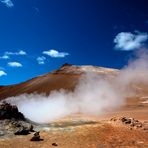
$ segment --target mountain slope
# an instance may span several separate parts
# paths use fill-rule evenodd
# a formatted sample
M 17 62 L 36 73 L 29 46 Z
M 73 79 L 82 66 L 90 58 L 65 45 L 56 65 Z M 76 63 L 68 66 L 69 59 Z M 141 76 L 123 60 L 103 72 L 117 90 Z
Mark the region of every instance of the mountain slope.
M 68 64 L 65 64 L 57 70 L 53 71 L 53 72 L 42 75 L 27 81 L 19 84 L 6 86 L 0 86 L 0 100 L 13 96 L 17 96 L 21 94 L 28 93 L 43 93 L 48 94 L 53 90 L 65 89 L 68 90 L 73 90 L 78 82 L 79 79 L 82 74 L 86 72 L 93 72 L 105 77 L 113 77 L 117 75 L 119 71 L 120 70 L 114 69 L 100 67 L 90 66 L 76 66 Z

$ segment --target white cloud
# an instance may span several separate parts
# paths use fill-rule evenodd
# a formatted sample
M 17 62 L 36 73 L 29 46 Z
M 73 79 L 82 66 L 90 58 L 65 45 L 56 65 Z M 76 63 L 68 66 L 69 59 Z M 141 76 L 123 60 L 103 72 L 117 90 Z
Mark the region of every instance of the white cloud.
M 42 56 L 40 57 L 38 57 L 37 60 L 38 64 L 42 64 L 40 65 L 45 64 L 46 57 Z
M 27 53 L 25 51 L 21 50 L 17 52 L 8 52 L 10 51 L 5 52 L 5 55 L 27 55 Z
M 22 67 L 22 64 L 18 62 L 10 62 L 7 64 L 11 67 Z
M 115 48 L 117 49 L 126 51 L 133 50 L 140 48 L 141 48 L 148 39 L 148 34 L 146 33 L 141 33 L 137 31 L 136 32 L 132 34 L 131 32 L 122 32 L 118 34 L 117 35 L 114 40 L 115 45 L 116 43 Z
M 65 52 L 60 52 L 56 50 L 52 49 L 48 51 L 43 51 L 43 54 L 47 55 L 54 58 L 64 58 L 64 57 L 69 55 L 69 53 Z
M 7 73 L 1 70 L 0 71 L 0 78 L 2 76 L 6 76 L 7 74 Z
M 18 55 L 26 55 L 27 53 L 25 51 L 21 50 L 18 52 Z
M 6 6 L 10 8 L 14 6 L 13 2 L 10 0 L 0 0 L 0 2 L 5 4 Z
M 24 51 L 22 50 L 21 50 L 17 52 L 12 52 L 6 51 L 3 56 L 0 56 L 0 59 L 5 59 L 5 60 L 9 59 L 11 55 L 21 56 L 26 55 L 28 54 Z
M 11 58 L 7 55 L 4 55 L 0 57 L 0 59 L 7 59 Z

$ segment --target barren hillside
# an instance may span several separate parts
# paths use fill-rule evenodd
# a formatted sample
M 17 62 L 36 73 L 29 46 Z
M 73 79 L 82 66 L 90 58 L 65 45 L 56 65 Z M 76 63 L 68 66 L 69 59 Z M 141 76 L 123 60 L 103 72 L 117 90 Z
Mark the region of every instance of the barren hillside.
M 69 90 L 73 90 L 78 82 L 80 75 L 86 72 L 91 72 L 98 73 L 98 75 L 102 75 L 106 77 L 111 77 L 117 75 L 118 71 L 119 70 L 106 68 L 101 67 L 87 66 L 76 66 L 68 64 L 64 64 L 62 67 L 57 70 L 53 71 L 53 72 L 42 75 L 27 81 L 19 84 L 7 86 L 0 86 L 0 98 L 1 100 L 12 96 L 17 96 L 21 94 L 28 93 L 44 93 L 48 94 L 53 90 L 58 90 L 62 88 L 63 89 Z

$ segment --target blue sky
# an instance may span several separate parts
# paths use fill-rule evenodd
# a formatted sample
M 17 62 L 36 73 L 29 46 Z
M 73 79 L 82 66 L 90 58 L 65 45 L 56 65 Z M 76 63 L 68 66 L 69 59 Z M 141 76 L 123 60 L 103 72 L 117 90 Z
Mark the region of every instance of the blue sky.
M 16 84 L 22 82 L 31 78 L 48 72 L 58 68 L 65 63 L 69 63 L 77 65 L 93 65 L 117 68 L 122 68 L 127 62 L 129 58 L 135 51 L 143 47 L 147 47 L 148 39 L 148 1 L 146 0 L 0 0 L 0 85 Z

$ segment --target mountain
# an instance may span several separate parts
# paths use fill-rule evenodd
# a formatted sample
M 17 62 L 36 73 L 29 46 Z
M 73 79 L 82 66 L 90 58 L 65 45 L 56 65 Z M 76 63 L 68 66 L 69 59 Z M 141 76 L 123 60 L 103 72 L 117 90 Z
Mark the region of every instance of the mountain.
M 115 69 L 101 67 L 93 66 L 77 66 L 65 63 L 63 66 L 56 70 L 50 73 L 45 74 L 34 78 L 25 82 L 18 84 L 6 86 L 0 86 L 0 100 L 13 96 L 17 96 L 21 94 L 28 93 L 26 94 L 35 93 L 44 93 L 48 95 L 52 90 L 58 90 L 62 88 L 68 90 L 74 90 L 75 87 L 80 77 L 83 73 L 90 72 L 96 73 L 101 76 L 108 77 L 112 77 L 116 76 L 119 72 L 119 70 Z

